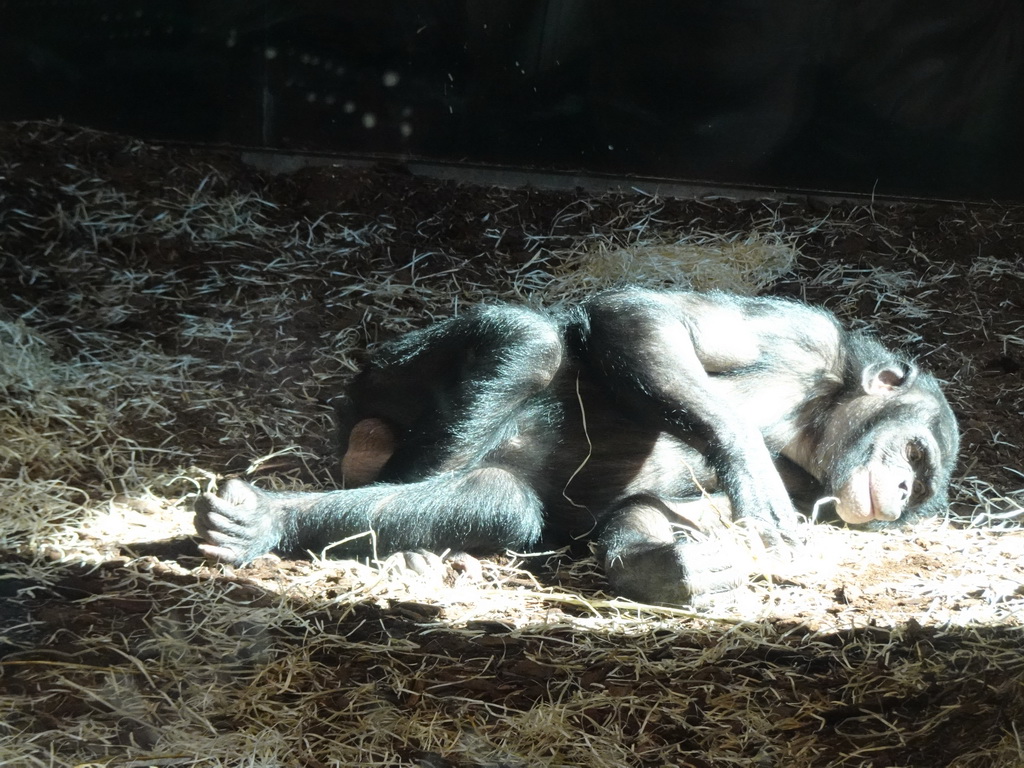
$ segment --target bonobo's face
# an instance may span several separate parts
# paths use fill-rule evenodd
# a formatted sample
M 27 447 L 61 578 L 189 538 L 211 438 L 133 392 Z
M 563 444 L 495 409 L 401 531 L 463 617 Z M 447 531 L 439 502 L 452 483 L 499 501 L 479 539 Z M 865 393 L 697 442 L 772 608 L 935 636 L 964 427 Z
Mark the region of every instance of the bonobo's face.
M 940 513 L 946 504 L 948 485 L 957 454 L 959 440 L 955 417 L 934 378 L 916 373 L 905 381 L 885 387 L 865 385 L 865 391 L 839 406 L 829 420 L 822 443 L 822 479 L 828 495 L 835 497 L 837 515 L 848 524 L 860 524 Z

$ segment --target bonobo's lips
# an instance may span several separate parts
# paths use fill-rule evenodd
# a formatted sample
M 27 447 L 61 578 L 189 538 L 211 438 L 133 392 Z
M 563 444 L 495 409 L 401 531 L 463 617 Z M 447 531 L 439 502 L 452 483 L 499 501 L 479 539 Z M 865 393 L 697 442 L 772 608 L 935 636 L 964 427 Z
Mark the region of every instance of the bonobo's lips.
M 837 491 L 836 511 L 841 519 L 850 524 L 863 524 L 874 520 L 891 521 L 899 519 L 903 511 L 906 499 L 900 489 L 912 480 L 905 472 L 895 468 L 889 468 L 875 464 L 873 470 L 866 467 L 858 468 L 853 472 L 845 485 Z
M 877 497 L 878 493 L 870 471 L 866 468 L 859 468 L 853 472 L 845 485 L 837 491 L 836 511 L 840 518 L 850 524 L 863 524 L 879 517 L 880 506 Z

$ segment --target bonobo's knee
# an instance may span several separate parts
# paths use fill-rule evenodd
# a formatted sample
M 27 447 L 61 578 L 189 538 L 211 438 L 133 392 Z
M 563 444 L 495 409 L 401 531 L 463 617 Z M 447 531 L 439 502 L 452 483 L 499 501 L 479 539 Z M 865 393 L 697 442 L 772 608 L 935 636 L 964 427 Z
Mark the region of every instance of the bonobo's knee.
M 509 374 L 538 392 L 549 384 L 557 372 L 563 360 L 564 345 L 560 326 L 549 317 L 541 313 L 519 307 L 497 306 L 482 311 L 480 320 L 486 336 L 490 336 L 487 330 L 491 331 L 496 338 L 488 342 L 500 341 L 495 347 L 502 350 L 505 364 Z
M 564 345 L 562 335 L 558 327 L 546 318 L 541 318 L 543 322 L 536 320 L 530 325 L 530 334 L 526 341 L 524 352 L 533 384 L 539 390 L 547 386 L 555 376 L 563 361 Z

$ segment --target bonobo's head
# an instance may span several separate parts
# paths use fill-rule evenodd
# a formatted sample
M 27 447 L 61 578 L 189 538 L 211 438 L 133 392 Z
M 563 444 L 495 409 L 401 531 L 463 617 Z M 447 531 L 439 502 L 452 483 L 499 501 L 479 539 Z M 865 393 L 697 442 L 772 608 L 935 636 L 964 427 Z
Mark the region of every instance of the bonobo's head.
M 853 524 L 896 520 L 939 513 L 945 508 L 949 483 L 959 447 L 959 436 L 955 417 L 935 378 L 919 371 L 914 364 L 883 351 L 871 362 L 858 364 L 848 374 L 847 389 L 825 424 L 817 453 L 819 472 L 827 494 L 836 498 L 836 512 L 843 521 Z

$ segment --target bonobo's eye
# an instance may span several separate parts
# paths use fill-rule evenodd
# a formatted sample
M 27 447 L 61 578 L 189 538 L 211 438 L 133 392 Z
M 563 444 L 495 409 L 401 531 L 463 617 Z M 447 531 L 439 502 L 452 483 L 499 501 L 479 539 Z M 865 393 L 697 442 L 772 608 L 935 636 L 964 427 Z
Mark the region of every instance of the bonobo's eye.
M 915 442 L 910 442 L 905 446 L 904 453 L 907 460 L 913 464 L 919 463 L 924 457 L 924 452 L 921 446 Z
M 927 477 L 927 456 L 925 447 L 918 442 L 912 441 L 905 444 L 904 455 L 913 470 L 914 478 L 911 496 L 909 500 L 909 505 L 915 505 L 923 502 L 929 496 Z

